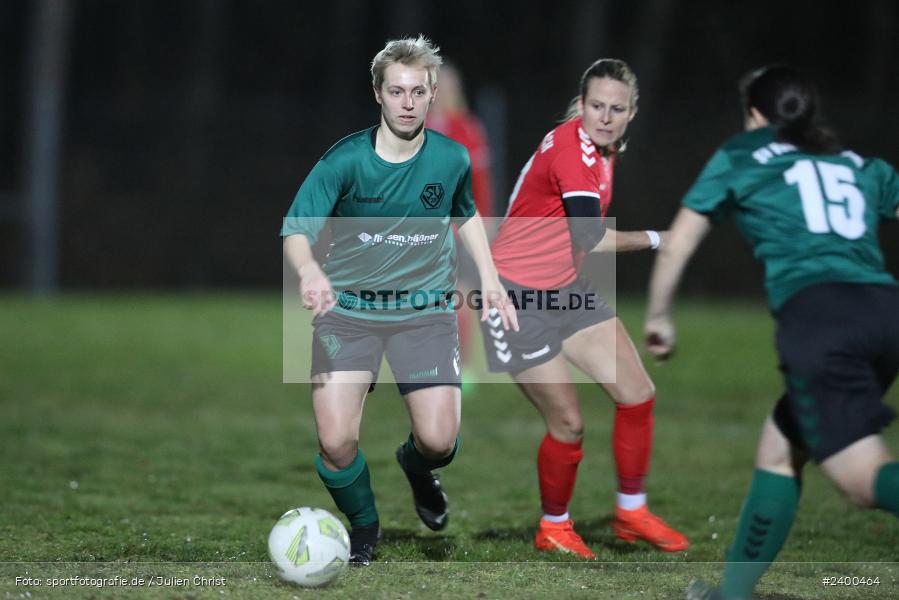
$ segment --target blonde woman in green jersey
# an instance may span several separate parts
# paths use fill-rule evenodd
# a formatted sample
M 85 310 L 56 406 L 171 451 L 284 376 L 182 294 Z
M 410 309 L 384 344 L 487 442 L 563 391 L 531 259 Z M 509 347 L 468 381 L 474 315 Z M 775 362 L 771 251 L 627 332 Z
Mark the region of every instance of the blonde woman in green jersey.
M 351 524 L 351 564 L 369 565 L 381 531 L 366 461 L 358 446 L 364 399 L 376 381 L 383 355 L 387 357 L 410 416 L 411 433 L 395 454 L 412 488 L 416 511 L 424 524 L 435 531 L 445 528 L 448 517 L 448 501 L 434 470 L 449 464 L 457 451 L 461 412 L 458 328 L 454 312 L 455 250 L 451 224 L 458 225 L 459 236 L 477 265 L 483 299 L 483 319 L 491 308 L 500 312 L 505 327 L 517 328 L 514 309 L 498 279 L 490 254 L 486 234 L 472 197 L 470 157 L 462 145 L 423 127 L 427 111 L 436 94 L 440 55 L 424 37 L 393 40 L 372 60 L 371 71 L 374 96 L 381 109 L 380 124 L 342 139 L 321 158 L 301 186 L 282 228 L 286 261 L 300 278 L 300 293 L 305 307 L 313 311 L 312 400 L 320 448 L 315 464 L 325 487 Z M 332 239 L 326 264 L 319 266 L 310 249 L 330 216 Z

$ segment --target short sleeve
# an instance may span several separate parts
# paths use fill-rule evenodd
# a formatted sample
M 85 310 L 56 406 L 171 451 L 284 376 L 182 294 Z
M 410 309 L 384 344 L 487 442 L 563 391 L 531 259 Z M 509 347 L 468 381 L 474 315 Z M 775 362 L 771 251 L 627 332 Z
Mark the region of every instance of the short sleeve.
M 454 191 L 451 211 L 451 215 L 457 224 L 461 225 L 465 221 L 475 215 L 476 209 L 472 188 L 472 177 L 470 160 L 465 160 L 465 170 Z
M 320 160 L 306 178 L 298 191 L 283 223 L 281 231 L 282 237 L 298 234 L 303 234 L 308 238 L 310 245 L 315 243 L 334 207 L 341 195 L 341 182 L 338 173 L 326 161 Z
M 708 217 L 715 222 L 722 220 L 732 206 L 734 199 L 733 189 L 729 186 L 733 176 L 731 160 L 725 151 L 719 149 L 711 158 L 705 166 L 695 182 L 685 195 L 682 201 L 683 206 Z
M 577 147 L 577 153 L 564 151 L 555 158 L 550 166 L 549 173 L 550 177 L 556 186 L 562 198 L 573 196 L 587 196 L 599 198 L 600 183 L 596 170 L 592 168 L 596 161 L 603 160 L 595 150 L 589 156 L 580 152 L 581 148 Z
M 899 178 L 895 169 L 885 161 L 877 160 L 875 165 L 878 170 L 878 174 L 880 182 L 880 194 L 878 200 L 878 211 L 881 218 L 894 220 L 897 219 L 897 210 L 899 210 Z

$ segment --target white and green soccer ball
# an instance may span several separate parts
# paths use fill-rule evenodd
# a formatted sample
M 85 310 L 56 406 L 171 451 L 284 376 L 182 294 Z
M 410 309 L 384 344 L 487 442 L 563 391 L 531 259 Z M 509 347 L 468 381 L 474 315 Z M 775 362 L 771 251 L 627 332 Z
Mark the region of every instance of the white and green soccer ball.
M 323 509 L 304 507 L 293 509 L 283 514 L 272 529 L 268 539 L 269 554 L 282 579 L 307 587 L 316 587 L 328 584 L 344 571 L 348 563 L 350 544 L 348 533 L 339 519 Z

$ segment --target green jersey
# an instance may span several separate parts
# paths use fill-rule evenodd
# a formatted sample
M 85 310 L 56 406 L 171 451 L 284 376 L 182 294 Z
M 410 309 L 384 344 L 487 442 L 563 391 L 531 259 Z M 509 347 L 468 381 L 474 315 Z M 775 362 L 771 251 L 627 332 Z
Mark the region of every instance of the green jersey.
M 772 128 L 765 127 L 734 136 L 717 150 L 683 200 L 683 205 L 716 221 L 730 214 L 752 246 L 756 257 L 763 262 L 770 308 L 774 311 L 799 290 L 812 284 L 830 282 L 896 284 L 895 279 L 885 271 L 883 257 L 878 243 L 877 228 L 880 219 L 895 219 L 899 201 L 899 180 L 892 166 L 879 159 L 865 159 L 850 151 L 829 155 L 806 153 L 789 144 L 777 142 Z
M 463 146 L 432 130 L 426 130 L 424 142 L 415 156 L 401 163 L 391 163 L 378 156 L 374 148 L 377 126 L 348 136 L 337 143 L 320 159 L 302 184 L 284 221 L 281 236 L 304 234 L 313 245 L 326 224 L 330 221 L 331 241 L 324 269 L 339 300 L 334 310 L 347 315 L 370 319 L 401 319 L 453 309 L 456 256 L 452 222 L 460 223 L 475 214 L 469 155 Z

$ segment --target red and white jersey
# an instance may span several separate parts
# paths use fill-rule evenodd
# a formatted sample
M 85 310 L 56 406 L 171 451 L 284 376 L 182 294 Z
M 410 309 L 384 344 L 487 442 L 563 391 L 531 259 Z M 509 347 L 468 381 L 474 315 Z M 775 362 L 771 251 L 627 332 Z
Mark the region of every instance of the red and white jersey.
M 562 198 L 579 196 L 596 198 L 603 218 L 611 201 L 614 155 L 603 157 L 582 127 L 580 117 L 561 124 L 545 136 L 537 150 L 522 170 L 511 196 L 508 210 L 492 249 L 494 261 L 501 276 L 520 285 L 537 289 L 557 289 L 574 281 L 586 252 L 573 249 Z

